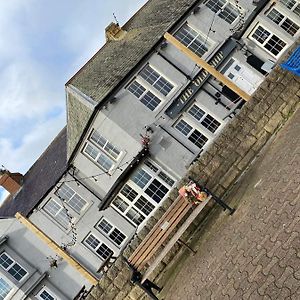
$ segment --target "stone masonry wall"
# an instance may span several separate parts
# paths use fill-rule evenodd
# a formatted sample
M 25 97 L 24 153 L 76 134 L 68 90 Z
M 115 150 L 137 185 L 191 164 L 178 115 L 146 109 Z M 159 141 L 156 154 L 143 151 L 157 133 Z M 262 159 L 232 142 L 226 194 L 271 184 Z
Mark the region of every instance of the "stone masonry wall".
M 276 66 L 270 74 L 255 93 L 250 101 L 246 103 L 240 112 L 225 128 L 207 151 L 189 168 L 187 175 L 205 185 L 219 196 L 223 196 L 226 191 L 230 188 L 274 133 L 289 117 L 299 103 L 300 95 L 300 78 Z M 177 196 L 177 191 L 175 188 L 159 209 L 146 225 L 124 250 L 123 255 L 119 257 L 104 275 L 97 286 L 93 289 L 87 299 L 92 300 L 127 300 L 148 299 L 141 289 L 130 283 L 131 272 L 125 263 L 123 257 L 128 258 Z M 172 260 L 181 248 L 176 244 L 153 273 L 150 279 L 154 280 Z M 188 239 L 210 211 L 214 203 L 211 201 L 200 214 L 184 235 L 182 239 Z M 187 182 L 187 176 L 180 181 Z M 285 57 L 285 59 L 290 55 L 292 48 Z

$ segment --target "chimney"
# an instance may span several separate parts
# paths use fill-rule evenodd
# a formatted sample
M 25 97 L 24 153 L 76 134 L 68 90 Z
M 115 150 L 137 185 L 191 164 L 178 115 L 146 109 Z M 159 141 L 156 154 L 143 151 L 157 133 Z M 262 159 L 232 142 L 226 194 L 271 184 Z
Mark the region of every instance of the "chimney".
M 116 23 L 113 22 L 105 28 L 105 31 L 106 41 L 115 41 L 123 39 L 127 32 L 122 29 L 119 25 L 120 24 Z
M 19 173 L 11 173 L 7 170 L 4 170 L 0 169 L 0 186 L 1 186 L 8 191 L 11 195 L 15 195 L 19 190 L 21 187 L 23 183 L 23 175 Z

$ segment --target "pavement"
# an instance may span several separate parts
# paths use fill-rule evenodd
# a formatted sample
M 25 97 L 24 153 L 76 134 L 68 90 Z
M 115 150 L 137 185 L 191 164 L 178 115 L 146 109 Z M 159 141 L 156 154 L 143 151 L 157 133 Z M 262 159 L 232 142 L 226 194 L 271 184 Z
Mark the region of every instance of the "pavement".
M 231 216 L 215 212 L 215 216 L 198 233 L 198 237 L 191 244 L 198 252 L 194 255 L 189 255 L 178 269 L 181 269 L 170 280 L 163 292 L 165 300 L 222 299 L 300 299 L 300 186 L 300 108 L 269 143 L 240 180 L 229 193 L 228 200 L 231 205 L 237 208 L 236 212 Z

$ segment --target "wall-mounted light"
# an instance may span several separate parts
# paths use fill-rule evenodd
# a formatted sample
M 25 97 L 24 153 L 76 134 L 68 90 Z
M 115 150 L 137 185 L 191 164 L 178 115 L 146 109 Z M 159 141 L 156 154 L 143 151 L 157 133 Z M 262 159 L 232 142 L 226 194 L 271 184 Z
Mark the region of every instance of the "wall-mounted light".
M 198 6 L 194 8 L 192 12 L 192 14 L 194 14 L 195 15 L 199 13 L 201 9 L 200 8 L 199 6 Z
M 166 48 L 168 46 L 168 42 L 167 41 L 163 41 L 160 45 L 160 49 L 162 50 Z

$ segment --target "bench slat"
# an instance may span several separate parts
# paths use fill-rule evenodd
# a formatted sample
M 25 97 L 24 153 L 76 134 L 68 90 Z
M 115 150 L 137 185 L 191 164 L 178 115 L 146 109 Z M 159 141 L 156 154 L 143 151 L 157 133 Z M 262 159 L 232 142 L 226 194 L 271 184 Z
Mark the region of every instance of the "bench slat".
M 138 268 L 140 264 L 152 249 L 159 241 L 165 234 L 167 232 L 169 232 L 169 229 L 176 220 L 182 213 L 182 212 L 189 203 L 183 199 L 178 203 L 179 204 L 174 206 L 172 210 L 170 210 L 167 216 L 167 218 L 163 219 L 162 218 L 163 222 L 160 222 L 160 226 L 157 226 L 156 231 L 151 235 L 147 234 L 149 235 L 146 237 L 147 240 L 143 247 L 139 247 L 139 251 L 140 250 L 138 254 L 132 262 L 134 266 Z M 164 230 L 162 227 L 167 221 L 169 224 L 168 228 Z
M 147 255 L 144 254 L 142 258 L 141 256 L 141 261 L 137 269 L 140 271 L 151 258 L 159 248 L 165 241 L 173 230 L 182 219 L 185 216 L 192 206 L 192 204 L 188 203 L 183 209 L 180 214 L 178 214 L 172 223 L 167 229 L 168 230 L 162 230 L 160 236 L 160 237 L 156 244 L 150 245 L 153 247 L 149 247 Z
M 144 249 L 146 249 L 150 241 L 155 238 L 155 235 L 158 230 L 159 232 L 160 227 L 165 221 L 165 219 L 169 218 L 170 214 L 172 214 L 172 210 L 180 207 L 183 200 L 181 196 L 178 196 L 169 208 L 155 225 L 143 240 L 141 243 L 133 253 L 128 260 L 131 264 L 134 264 L 136 260 L 136 256 L 140 256 L 142 251 L 143 253 Z
M 184 223 L 174 235 L 167 244 L 164 248 L 149 267 L 144 275 L 142 279 L 142 283 L 147 279 L 148 279 L 150 275 L 158 265 L 160 262 L 171 249 L 178 240 L 180 237 L 193 221 L 208 202 L 211 198 L 211 196 L 208 197 L 208 198 L 197 206 L 189 216 Z

